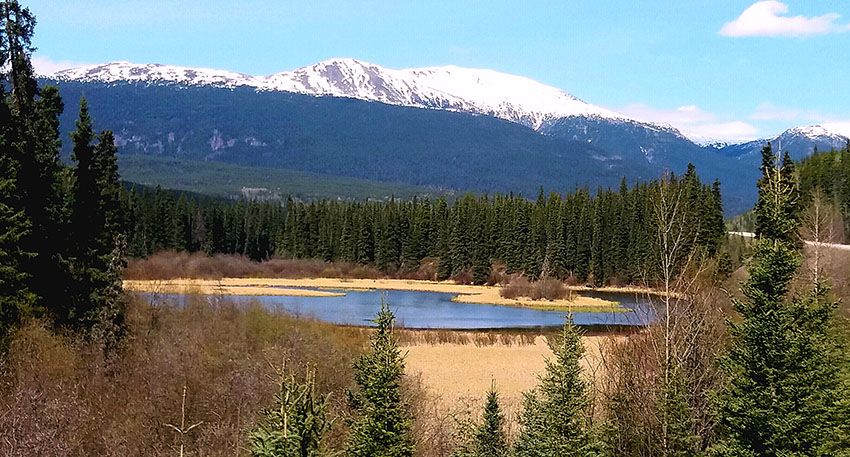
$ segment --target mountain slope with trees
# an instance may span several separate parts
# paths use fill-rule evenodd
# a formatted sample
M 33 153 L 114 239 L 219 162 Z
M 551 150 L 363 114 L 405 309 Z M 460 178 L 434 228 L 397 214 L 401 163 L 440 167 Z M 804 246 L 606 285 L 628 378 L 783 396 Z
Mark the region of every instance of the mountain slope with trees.
M 143 257 L 161 250 L 182 250 L 245 255 L 259 261 L 273 256 L 332 261 L 339 260 L 374 266 L 387 273 L 416 271 L 425 257 L 439 258 L 437 277 L 443 279 L 470 273 L 475 283 L 487 282 L 492 261 L 503 262 L 509 272 L 521 272 L 533 280 L 542 277 L 589 279 L 600 285 L 615 279 L 627 283 L 657 278 L 653 265 L 655 228 L 653 198 L 660 186 L 657 181 L 629 187 L 624 178 L 618 190 L 598 189 L 593 195 L 586 188 L 563 196 L 553 193 L 546 197 L 541 189 L 535 202 L 515 195 L 476 196 L 467 194 L 449 205 L 445 197 L 369 203 L 330 201 L 276 203 L 207 201 L 175 196 L 171 191 L 142 189 L 128 194 L 129 255 Z M 702 183 L 692 165 L 681 178 L 671 177 L 671 185 L 683 196 L 687 229 L 682 241 L 688 252 L 692 247 L 709 255 L 716 254 L 725 237 L 719 182 L 711 186 Z
M 755 197 L 752 181 L 737 160 L 697 147 L 679 135 L 660 129 L 643 139 L 628 124 L 586 120 L 594 125 L 582 127 L 580 118 L 562 122 L 541 133 L 518 124 L 482 115 L 389 105 L 344 98 L 320 97 L 282 92 L 258 92 L 248 87 L 225 88 L 194 86 L 55 81 L 69 97 L 85 93 L 95 120 L 114 129 L 121 153 L 204 163 L 281 169 L 459 191 L 535 194 L 541 185 L 548 191 L 567 192 L 583 187 L 615 187 L 624 175 L 630 182 L 658 178 L 666 168 L 678 174 L 684 173 L 689 162 L 696 164 L 705 180 L 723 180 L 727 213 L 736 213 L 748 208 Z M 130 167 L 121 170 L 123 179 L 161 185 L 177 180 L 166 169 L 161 182 Z M 244 168 L 231 170 L 241 183 L 252 180 Z M 61 131 L 72 130 L 73 117 L 62 117 Z M 665 146 L 643 151 L 640 145 L 657 143 Z M 580 127 L 587 135 L 569 134 Z M 209 182 L 210 187 L 222 187 L 220 182 Z M 203 191 L 202 182 L 192 190 Z M 231 196 L 240 190 L 233 186 Z

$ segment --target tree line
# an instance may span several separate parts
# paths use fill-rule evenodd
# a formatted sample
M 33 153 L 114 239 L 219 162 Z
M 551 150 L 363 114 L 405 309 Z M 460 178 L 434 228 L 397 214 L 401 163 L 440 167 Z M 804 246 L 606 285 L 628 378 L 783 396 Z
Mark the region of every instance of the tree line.
M 0 242 L 0 340 L 5 340 L 10 329 L 23 319 L 30 317 L 46 317 L 59 325 L 84 330 L 105 343 L 115 340 L 120 332 L 122 317 L 121 271 L 124 256 L 122 192 L 117 169 L 115 140 L 110 130 L 95 134 L 85 99 L 81 100 L 76 129 L 71 136 L 75 166 L 64 166 L 59 159 L 62 140 L 59 133 L 59 116 L 65 108 L 57 87 L 39 87 L 30 60 L 35 19 L 31 12 L 16 1 L 0 2 L 0 24 L 4 33 L 0 42 L 0 67 L 8 70 L 0 76 Z
M 438 280 L 470 274 L 474 283 L 486 283 L 493 262 L 503 262 L 508 272 L 520 272 L 532 279 L 548 277 L 586 281 L 599 285 L 615 280 L 628 283 L 656 278 L 653 266 L 656 226 L 653 195 L 660 191 L 659 180 L 628 186 L 624 178 L 618 191 L 600 188 L 593 196 L 587 188 L 563 195 L 552 192 L 547 198 L 541 190 L 535 202 L 518 195 L 466 195 L 449 204 L 445 197 L 377 202 L 351 202 L 331 200 L 304 202 L 289 199 L 283 204 L 271 202 L 230 201 L 190 198 L 160 189 L 133 189 L 127 194 L 128 220 L 129 255 L 142 257 L 163 250 L 203 251 L 210 255 L 220 253 L 244 255 L 259 261 L 274 257 L 354 262 L 374 266 L 385 273 L 414 272 L 427 257 L 436 259 Z M 681 177 L 669 176 L 670 184 L 681 197 L 682 222 L 687 228 L 683 236 L 684 252 L 699 251 L 711 256 L 717 253 L 725 237 L 719 181 L 710 186 L 702 183 L 692 165 Z
M 806 201 L 811 198 L 812 192 L 816 189 L 823 193 L 825 200 L 830 203 L 842 213 L 844 233 L 850 233 L 850 142 L 843 149 L 820 152 L 816 149 L 812 155 L 802 160 L 798 166 L 800 192 Z

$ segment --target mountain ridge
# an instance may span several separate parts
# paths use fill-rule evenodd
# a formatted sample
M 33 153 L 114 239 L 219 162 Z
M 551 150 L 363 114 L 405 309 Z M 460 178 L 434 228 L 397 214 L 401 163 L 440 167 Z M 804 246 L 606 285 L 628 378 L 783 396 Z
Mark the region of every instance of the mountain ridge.
M 586 102 L 560 89 L 543 84 L 526 77 L 497 72 L 493 70 L 458 67 L 454 65 L 396 70 L 350 58 L 334 58 L 296 69 L 264 76 L 254 76 L 222 70 L 153 64 L 134 64 L 122 61 L 65 69 L 46 76 L 54 80 L 113 83 L 124 82 L 166 84 L 208 85 L 231 88 L 246 85 L 260 91 L 282 91 L 318 96 L 346 97 L 395 105 L 467 112 L 492 116 L 520 124 L 536 130 L 565 117 L 596 117 L 618 122 L 631 122 L 672 129 L 673 127 L 638 120 Z
M 634 118 L 587 102 L 561 89 L 538 82 L 530 78 L 484 69 L 468 68 L 450 65 L 395 70 L 352 58 L 332 58 L 299 68 L 262 76 L 256 76 L 225 70 L 157 64 L 140 64 L 118 61 L 65 69 L 45 76 L 55 80 L 88 82 L 205 85 L 229 88 L 247 86 L 259 91 L 281 91 L 317 96 L 345 97 L 394 105 L 464 112 L 491 116 L 517 123 L 545 134 L 553 125 L 566 118 L 602 119 L 613 124 L 624 123 L 637 125 L 656 132 L 665 132 L 688 141 L 699 147 L 725 155 L 739 157 L 751 153 L 750 149 L 785 136 L 808 137 L 814 145 L 836 144 L 850 140 L 850 124 L 825 123 L 793 127 L 776 135 L 749 141 L 734 142 L 709 140 L 687 136 L 671 125 Z

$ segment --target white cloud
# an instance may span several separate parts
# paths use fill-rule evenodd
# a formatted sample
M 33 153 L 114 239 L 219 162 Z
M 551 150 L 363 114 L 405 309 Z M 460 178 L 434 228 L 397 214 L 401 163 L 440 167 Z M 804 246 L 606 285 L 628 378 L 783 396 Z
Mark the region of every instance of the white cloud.
M 779 120 L 792 122 L 795 121 L 816 121 L 824 119 L 826 116 L 816 110 L 804 110 L 793 108 L 778 106 L 770 102 L 763 102 L 757 106 L 753 112 L 749 115 L 749 119 L 754 120 Z
M 683 106 L 673 109 L 658 109 L 642 104 L 631 104 L 617 110 L 617 111 L 631 117 L 645 121 L 659 123 L 667 123 L 672 125 L 697 123 L 702 122 L 710 122 L 715 120 L 716 116 L 702 110 L 698 107 L 694 105 Z
M 766 36 L 770 37 L 783 36 L 800 37 L 810 35 L 819 35 L 835 32 L 850 31 L 850 24 L 839 25 L 835 22 L 841 16 L 836 13 L 828 13 L 817 17 L 795 16 L 784 16 L 788 11 L 788 5 L 778 1 L 770 0 L 757 2 L 749 7 L 736 19 L 723 25 L 719 32 L 720 35 L 731 37 L 743 37 Z
M 751 140 L 758 137 L 759 131 L 755 126 L 743 121 L 724 121 L 715 114 L 704 110 L 694 105 L 687 105 L 672 109 L 658 109 L 642 104 L 634 104 L 615 110 L 639 120 L 670 125 L 678 129 L 685 135 L 698 142 L 725 141 L 734 142 Z
M 87 63 L 65 60 L 56 61 L 44 56 L 33 56 L 31 60 L 36 75 L 43 76 L 47 76 L 61 70 L 87 65 Z

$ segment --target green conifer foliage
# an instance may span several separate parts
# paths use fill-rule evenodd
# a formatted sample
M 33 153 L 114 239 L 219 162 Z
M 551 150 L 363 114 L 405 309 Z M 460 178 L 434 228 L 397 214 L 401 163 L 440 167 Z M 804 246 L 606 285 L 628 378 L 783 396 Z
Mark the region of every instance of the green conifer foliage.
M 124 205 L 131 209 L 128 238 L 132 255 L 147 255 L 162 249 L 202 250 L 210 255 L 220 253 L 244 255 L 259 261 L 274 255 L 287 258 L 353 262 L 374 267 L 387 274 L 418 272 L 425 257 L 438 256 L 436 276 L 440 281 L 453 278 L 480 283 L 489 279 L 492 264 L 503 263 L 508 273 L 524 274 L 528 279 L 573 277 L 582 283 L 592 276 L 598 286 L 613 280 L 655 281 L 658 273 L 646 269 L 652 258 L 653 226 L 648 199 L 661 184 L 655 181 L 628 188 L 623 181 L 619 192 L 601 189 L 593 199 L 585 188 L 564 196 L 554 193 L 533 202 L 516 195 L 477 196 L 468 193 L 450 205 L 443 196 L 433 206 L 427 198 L 408 201 L 362 202 L 322 201 L 296 202 L 289 198 L 283 206 L 276 202 L 210 201 L 164 191 L 141 189 L 130 193 Z M 687 184 L 693 204 L 687 205 L 692 249 L 713 255 L 722 237 L 722 206 L 719 200 L 719 187 L 703 186 L 693 170 L 685 181 L 672 182 L 678 190 Z
M 285 376 L 285 365 L 282 370 L 278 393 L 275 397 L 275 406 L 262 411 L 263 419 L 249 437 L 252 457 L 317 457 L 329 454 L 322 446 L 324 436 L 331 426 L 331 422 L 326 415 L 328 396 L 316 393 L 315 373 L 308 368 L 304 381 L 296 381 L 295 375 Z
M 504 417 L 499 406 L 498 397 L 495 386 L 491 386 L 491 388 L 488 392 L 481 424 L 479 425 L 475 435 L 475 439 L 473 448 L 474 452 L 477 457 L 503 457 L 507 455 L 509 450 L 507 443 L 507 439 L 504 430 Z
M 394 316 L 384 301 L 375 321 L 377 328 L 370 338 L 371 351 L 359 358 L 354 364 L 355 380 L 358 389 L 350 394 L 350 406 L 358 413 L 352 423 L 347 449 L 348 454 L 355 457 L 408 457 L 413 455 L 414 443 L 411 433 L 412 424 L 407 412 L 401 393 L 401 380 L 404 373 L 404 360 L 393 333 Z
M 733 302 L 743 320 L 729 324 L 733 343 L 722 365 L 728 378 L 717 403 L 721 440 L 713 450 L 719 455 L 772 456 L 803 456 L 830 455 L 827 450 L 838 434 L 836 406 L 842 395 L 838 370 L 836 344 L 832 335 L 834 303 L 827 299 L 824 285 L 816 284 L 808 295 L 788 296 L 790 285 L 800 261 L 800 256 L 796 250 L 796 191 L 794 183 L 787 174 L 787 165 L 777 169 L 770 148 L 765 147 L 756 214 L 759 238 L 748 270 L 751 277 L 741 286 L 744 298 Z
M 587 383 L 582 377 L 580 360 L 584 352 L 580 331 L 568 321 L 558 336 L 548 341 L 554 357 L 546 361 L 546 372 L 540 377 L 540 383 L 536 389 L 526 394 L 520 419 L 521 431 L 514 447 L 516 457 L 583 456 L 593 455 L 598 445 L 588 427 L 588 412 Z
M 4 70 L 3 80 L 5 88 L 9 90 L 3 111 L 3 141 L 8 148 L 1 152 L 9 154 L 10 165 L 14 172 L 14 193 L 5 203 L 9 205 L 13 214 L 23 214 L 19 221 L 28 227 L 19 233 L 17 242 L 24 256 L 17 259 L 17 269 L 22 273 L 28 290 L 34 294 L 35 306 L 30 309 L 35 312 L 48 312 L 63 304 L 67 282 L 67 270 L 62 262 L 62 255 L 66 246 L 64 201 L 62 193 L 62 167 L 59 161 L 59 116 L 64 108 L 56 88 L 50 87 L 39 89 L 30 60 L 34 48 L 32 42 L 36 21 L 31 12 L 16 1 L 0 2 L 0 18 L 3 35 L 0 45 L 0 65 Z

